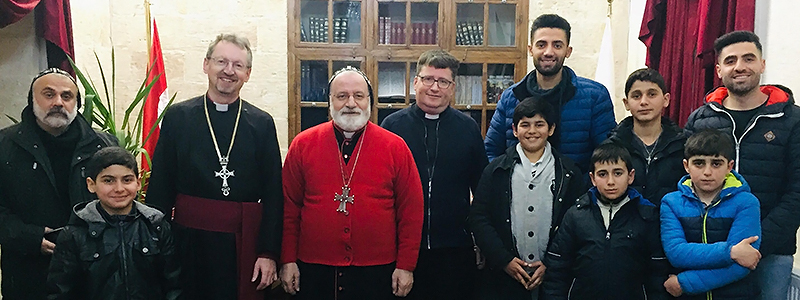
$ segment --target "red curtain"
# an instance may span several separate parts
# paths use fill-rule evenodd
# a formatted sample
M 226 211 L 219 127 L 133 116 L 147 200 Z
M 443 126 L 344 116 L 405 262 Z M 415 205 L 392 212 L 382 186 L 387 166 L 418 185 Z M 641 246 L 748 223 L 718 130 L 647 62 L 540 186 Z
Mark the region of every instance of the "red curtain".
M 755 14 L 755 0 L 679 0 L 675 1 L 659 0 L 647 0 L 639 38 L 648 48 L 646 65 L 657 70 L 664 76 L 672 100 L 665 114 L 683 127 L 690 113 L 704 103 L 704 95 L 720 84 L 715 71 L 715 57 L 713 49 L 714 40 L 725 33 L 736 30 L 753 30 Z
M 38 0 L 0 0 L 0 28 L 3 28 L 20 20 L 34 9 L 40 1 Z
M 68 61 L 67 57 L 74 59 L 74 50 L 71 19 L 70 5 L 69 0 L 0 0 L 0 29 L 18 21 L 35 9 L 36 25 L 36 34 L 46 40 L 48 66 L 60 68 L 74 74 Z

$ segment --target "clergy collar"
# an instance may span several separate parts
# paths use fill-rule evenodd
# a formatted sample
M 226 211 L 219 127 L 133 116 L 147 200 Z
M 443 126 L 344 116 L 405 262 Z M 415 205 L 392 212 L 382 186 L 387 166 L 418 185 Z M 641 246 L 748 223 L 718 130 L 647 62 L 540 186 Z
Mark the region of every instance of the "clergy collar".
M 225 112 L 229 111 L 229 109 L 233 107 L 233 108 L 237 107 L 236 104 L 239 103 L 240 98 L 238 98 L 232 102 L 228 104 L 223 104 L 213 101 L 208 93 L 206 93 L 206 97 L 208 102 L 210 102 L 213 106 L 215 111 L 220 112 Z
M 447 116 L 450 109 L 450 105 L 444 110 L 440 113 L 435 115 L 433 114 L 429 114 L 425 112 L 415 103 L 412 107 L 413 112 L 418 116 L 425 119 L 431 120 L 435 120 L 443 118 Z
M 369 121 L 361 128 L 357 130 L 352 132 L 348 131 L 345 131 L 339 127 L 336 123 L 332 121 L 331 123 L 333 124 L 335 134 L 337 138 L 340 142 L 345 139 L 350 140 L 357 140 L 358 137 L 362 134 L 369 123 Z

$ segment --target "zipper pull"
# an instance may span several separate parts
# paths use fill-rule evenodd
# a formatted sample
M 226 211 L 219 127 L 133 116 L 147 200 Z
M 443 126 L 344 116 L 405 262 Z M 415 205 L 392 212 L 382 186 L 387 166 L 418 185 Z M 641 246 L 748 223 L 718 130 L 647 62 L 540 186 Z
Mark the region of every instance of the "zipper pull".
M 610 233 L 608 230 L 606 233 L 605 239 L 606 237 L 606 240 L 609 240 L 610 238 Z

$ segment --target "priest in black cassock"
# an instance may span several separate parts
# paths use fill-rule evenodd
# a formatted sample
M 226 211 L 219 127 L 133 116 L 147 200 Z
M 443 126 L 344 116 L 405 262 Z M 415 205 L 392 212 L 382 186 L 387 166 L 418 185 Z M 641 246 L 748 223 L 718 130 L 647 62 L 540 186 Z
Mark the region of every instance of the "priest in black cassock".
M 159 139 L 153 155 L 152 174 L 147 192 L 147 203 L 169 213 L 174 210 L 174 228 L 178 254 L 181 260 L 186 299 L 264 299 L 263 290 L 277 278 L 275 261 L 280 252 L 283 205 L 281 178 L 281 160 L 274 122 L 270 115 L 240 98 L 239 93 L 244 83 L 248 81 L 252 65 L 252 54 L 248 40 L 233 34 L 221 34 L 209 46 L 203 65 L 204 72 L 208 75 L 209 85 L 205 94 L 174 105 L 168 109 L 163 120 Z

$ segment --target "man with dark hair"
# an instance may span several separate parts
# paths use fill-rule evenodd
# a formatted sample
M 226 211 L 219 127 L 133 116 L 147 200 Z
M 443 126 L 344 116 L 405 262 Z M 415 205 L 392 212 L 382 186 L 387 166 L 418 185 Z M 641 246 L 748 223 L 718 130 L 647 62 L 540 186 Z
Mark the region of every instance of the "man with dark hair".
M 538 299 L 540 292 L 539 286 L 548 271 L 542 260 L 565 213 L 586 190 L 586 185 L 579 175 L 579 170 L 572 161 L 555 150 L 548 141 L 553 134 L 558 113 L 546 100 L 530 97 L 523 100 L 513 111 L 514 135 L 520 142 L 493 161 L 485 168 L 475 195 L 469 218 L 470 226 L 474 233 L 476 241 L 486 258 L 487 269 L 482 272 L 481 278 L 476 285 L 478 299 L 498 299 L 525 300 Z
M 358 69 L 347 67 L 334 73 L 329 82 L 329 109 L 332 121 L 317 125 L 302 132 L 293 139 L 286 156 L 282 182 L 285 193 L 285 206 L 281 263 L 281 279 L 284 290 L 299 300 L 368 299 L 392 299 L 406 296 L 413 287 L 423 222 L 423 193 L 412 153 L 400 137 L 370 122 L 372 89 L 366 76 Z
M 634 181 L 630 186 L 640 192 L 644 197 L 657 206 L 660 205 L 661 199 L 667 193 L 676 190 L 676 183 L 686 174 L 680 166 L 683 158 L 683 145 L 686 140 L 686 135 L 680 127 L 668 118 L 662 116 L 663 109 L 669 105 L 670 95 L 665 89 L 664 79 L 656 70 L 645 68 L 634 71 L 629 76 L 625 85 L 625 91 L 626 97 L 622 99 L 626 109 L 631 112 L 631 116 L 627 117 L 612 131 L 609 141 L 614 142 L 627 149 L 632 157 L 632 168 L 636 170 Z
M 28 96 L 28 104 L 22 112 L 21 122 L 0 131 L 0 159 L 5 165 L 0 171 L 0 242 L 2 246 L 2 298 L 7 300 L 24 299 L 40 300 L 46 298 L 44 286 L 51 257 L 55 248 L 55 231 L 66 225 L 73 205 L 94 199 L 94 195 L 87 190 L 85 168 L 94 153 L 104 147 L 117 144 L 117 140 L 108 134 L 95 132 L 78 111 L 80 104 L 80 94 L 75 80 L 68 72 L 55 68 L 49 68 L 39 73 L 32 81 Z
M 252 64 L 252 55 L 248 39 L 232 34 L 221 34 L 209 44 L 202 70 L 208 75 L 208 89 L 204 94 L 175 105 L 165 112 L 159 140 L 153 155 L 153 166 L 146 201 L 169 217 L 174 210 L 174 224 L 177 254 L 180 260 L 187 299 L 263 299 L 263 291 L 277 279 L 276 261 L 280 253 L 282 208 L 281 171 L 281 160 L 274 121 L 268 113 L 240 98 L 240 92 L 244 83 L 249 80 Z
M 709 128 L 723 131 L 731 135 L 735 143 L 736 157 L 733 169 L 743 176 L 760 202 L 762 231 L 761 250 L 763 257 L 754 273 L 758 279 L 763 299 L 786 299 L 793 265 L 793 255 L 796 251 L 796 234 L 800 220 L 800 165 L 800 112 L 789 89 L 779 85 L 759 85 L 765 65 L 758 36 L 751 32 L 737 31 L 723 35 L 714 42 L 717 58 L 716 71 L 724 86 L 717 89 L 706 96 L 706 104 L 696 110 L 690 115 L 686 125 L 686 131 L 694 132 Z
M 385 118 L 381 126 L 403 138 L 414 156 L 424 192 L 425 212 L 419 258 L 415 272 L 416 284 L 409 295 L 410 299 L 467 299 L 471 297 L 477 269 L 472 240 L 467 227 L 471 192 L 475 192 L 483 168 L 488 164 L 478 126 L 474 120 L 450 106 L 455 93 L 455 78 L 459 63 L 458 59 L 443 50 L 431 50 L 423 53 L 419 58 L 414 84 L 416 103 Z
M 563 65 L 566 58 L 571 55 L 570 36 L 570 24 L 559 15 L 545 14 L 536 18 L 531 28 L 531 43 L 528 47 L 528 51 L 532 57 L 535 70 L 530 72 L 523 80 L 511 86 L 502 93 L 499 100 L 484 142 L 489 161 L 504 153 L 505 149 L 516 144 L 517 140 L 513 135 L 511 116 L 514 108 L 521 100 L 533 96 L 547 100 L 559 113 L 555 122 L 555 132 L 550 141 L 553 146 L 576 163 L 584 174 L 589 170 L 589 159 L 594 148 L 606 139 L 610 130 L 616 126 L 610 95 L 603 85 L 589 79 L 577 76 L 573 70 Z

